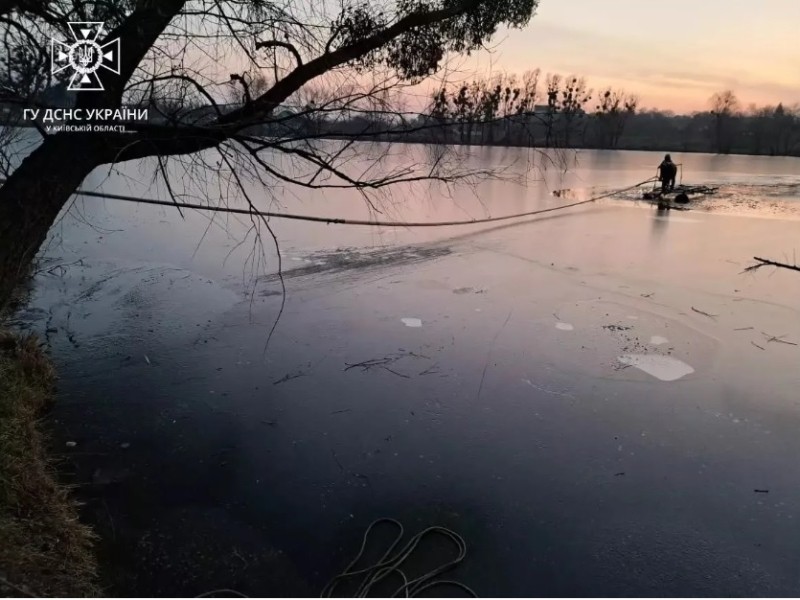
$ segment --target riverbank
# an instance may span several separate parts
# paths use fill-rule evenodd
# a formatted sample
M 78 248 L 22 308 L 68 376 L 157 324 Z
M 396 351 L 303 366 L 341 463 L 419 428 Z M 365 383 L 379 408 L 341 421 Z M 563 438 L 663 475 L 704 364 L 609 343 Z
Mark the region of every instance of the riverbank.
M 68 597 L 96 596 L 95 576 L 96 566 L 92 549 L 94 537 L 91 529 L 78 520 L 77 506 L 66 487 L 59 484 L 52 460 L 47 451 L 47 438 L 41 428 L 41 418 L 53 400 L 55 373 L 49 360 L 35 336 L 19 337 L 0 328 L 0 540 L 0 595 L 22 595 Z

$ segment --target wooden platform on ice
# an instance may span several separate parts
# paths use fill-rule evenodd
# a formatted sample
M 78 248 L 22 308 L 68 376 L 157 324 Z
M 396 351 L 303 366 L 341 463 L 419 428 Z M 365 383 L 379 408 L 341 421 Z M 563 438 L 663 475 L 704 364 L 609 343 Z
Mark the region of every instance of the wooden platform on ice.
M 644 192 L 643 198 L 647 200 L 661 200 L 674 201 L 678 196 L 685 195 L 691 201 L 693 195 L 713 195 L 718 191 L 719 187 L 701 186 L 697 186 L 679 185 L 668 192 L 664 192 L 660 189 Z

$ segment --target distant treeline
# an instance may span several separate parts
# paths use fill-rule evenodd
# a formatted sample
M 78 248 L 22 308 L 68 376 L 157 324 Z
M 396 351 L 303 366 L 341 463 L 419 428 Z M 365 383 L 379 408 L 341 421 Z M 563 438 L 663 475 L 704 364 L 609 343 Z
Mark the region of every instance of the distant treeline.
M 424 114 L 411 119 L 380 112 L 362 114 L 345 120 L 314 125 L 333 134 L 356 135 L 359 131 L 386 132 L 385 138 L 411 141 L 487 145 L 562 147 L 752 154 L 800 156 L 800 106 L 784 105 L 742 108 L 735 94 L 729 91 L 717 93 L 709 99 L 709 110 L 688 115 L 680 115 L 665 111 L 640 109 L 638 97 L 625 91 L 608 88 L 593 92 L 582 77 L 550 75 L 542 79 L 539 71 L 530 71 L 520 78 L 513 75 L 476 80 L 468 84 L 437 90 Z
M 521 75 L 499 75 L 437 90 L 421 114 L 402 111 L 385 98 L 378 103 L 355 106 L 352 92 L 337 98 L 337 90 L 327 91 L 335 98 L 322 101 L 276 107 L 269 122 L 249 127 L 247 133 L 289 139 L 329 137 L 432 143 L 602 149 L 614 149 L 800 156 L 800 104 L 743 108 L 733 91 L 716 92 L 709 100 L 708 110 L 683 116 L 666 111 L 640 109 L 638 97 L 625 91 L 609 88 L 592 90 L 583 77 L 552 74 L 543 77 L 538 69 Z M 217 114 L 241 106 L 241 101 L 212 106 L 179 96 L 172 99 L 149 104 L 151 120 L 157 123 L 196 126 L 213 121 Z M 73 100 L 63 89 L 53 87 L 41 101 L 54 105 L 66 105 Z M 19 124 L 20 106 L 0 104 L 0 123 Z

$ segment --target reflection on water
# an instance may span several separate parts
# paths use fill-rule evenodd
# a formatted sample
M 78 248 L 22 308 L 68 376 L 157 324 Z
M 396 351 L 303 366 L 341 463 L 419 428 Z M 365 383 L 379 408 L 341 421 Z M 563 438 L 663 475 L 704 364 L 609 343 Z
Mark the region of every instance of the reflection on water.
M 669 210 L 667 208 L 657 208 L 653 218 L 652 237 L 654 242 L 659 242 L 663 236 L 668 223 Z

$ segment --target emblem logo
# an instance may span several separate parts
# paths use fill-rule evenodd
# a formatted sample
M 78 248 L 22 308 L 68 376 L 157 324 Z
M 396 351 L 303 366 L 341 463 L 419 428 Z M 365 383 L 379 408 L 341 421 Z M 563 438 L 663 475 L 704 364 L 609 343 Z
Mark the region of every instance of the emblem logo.
M 103 22 L 69 22 L 69 28 L 73 38 L 69 43 L 51 38 L 51 73 L 55 75 L 67 69 L 72 69 L 72 75 L 68 87 L 69 91 L 103 91 L 104 89 L 98 70 L 105 69 L 116 74 L 120 74 L 120 42 L 119 38 L 113 40 L 102 45 L 97 41 L 103 32 Z

